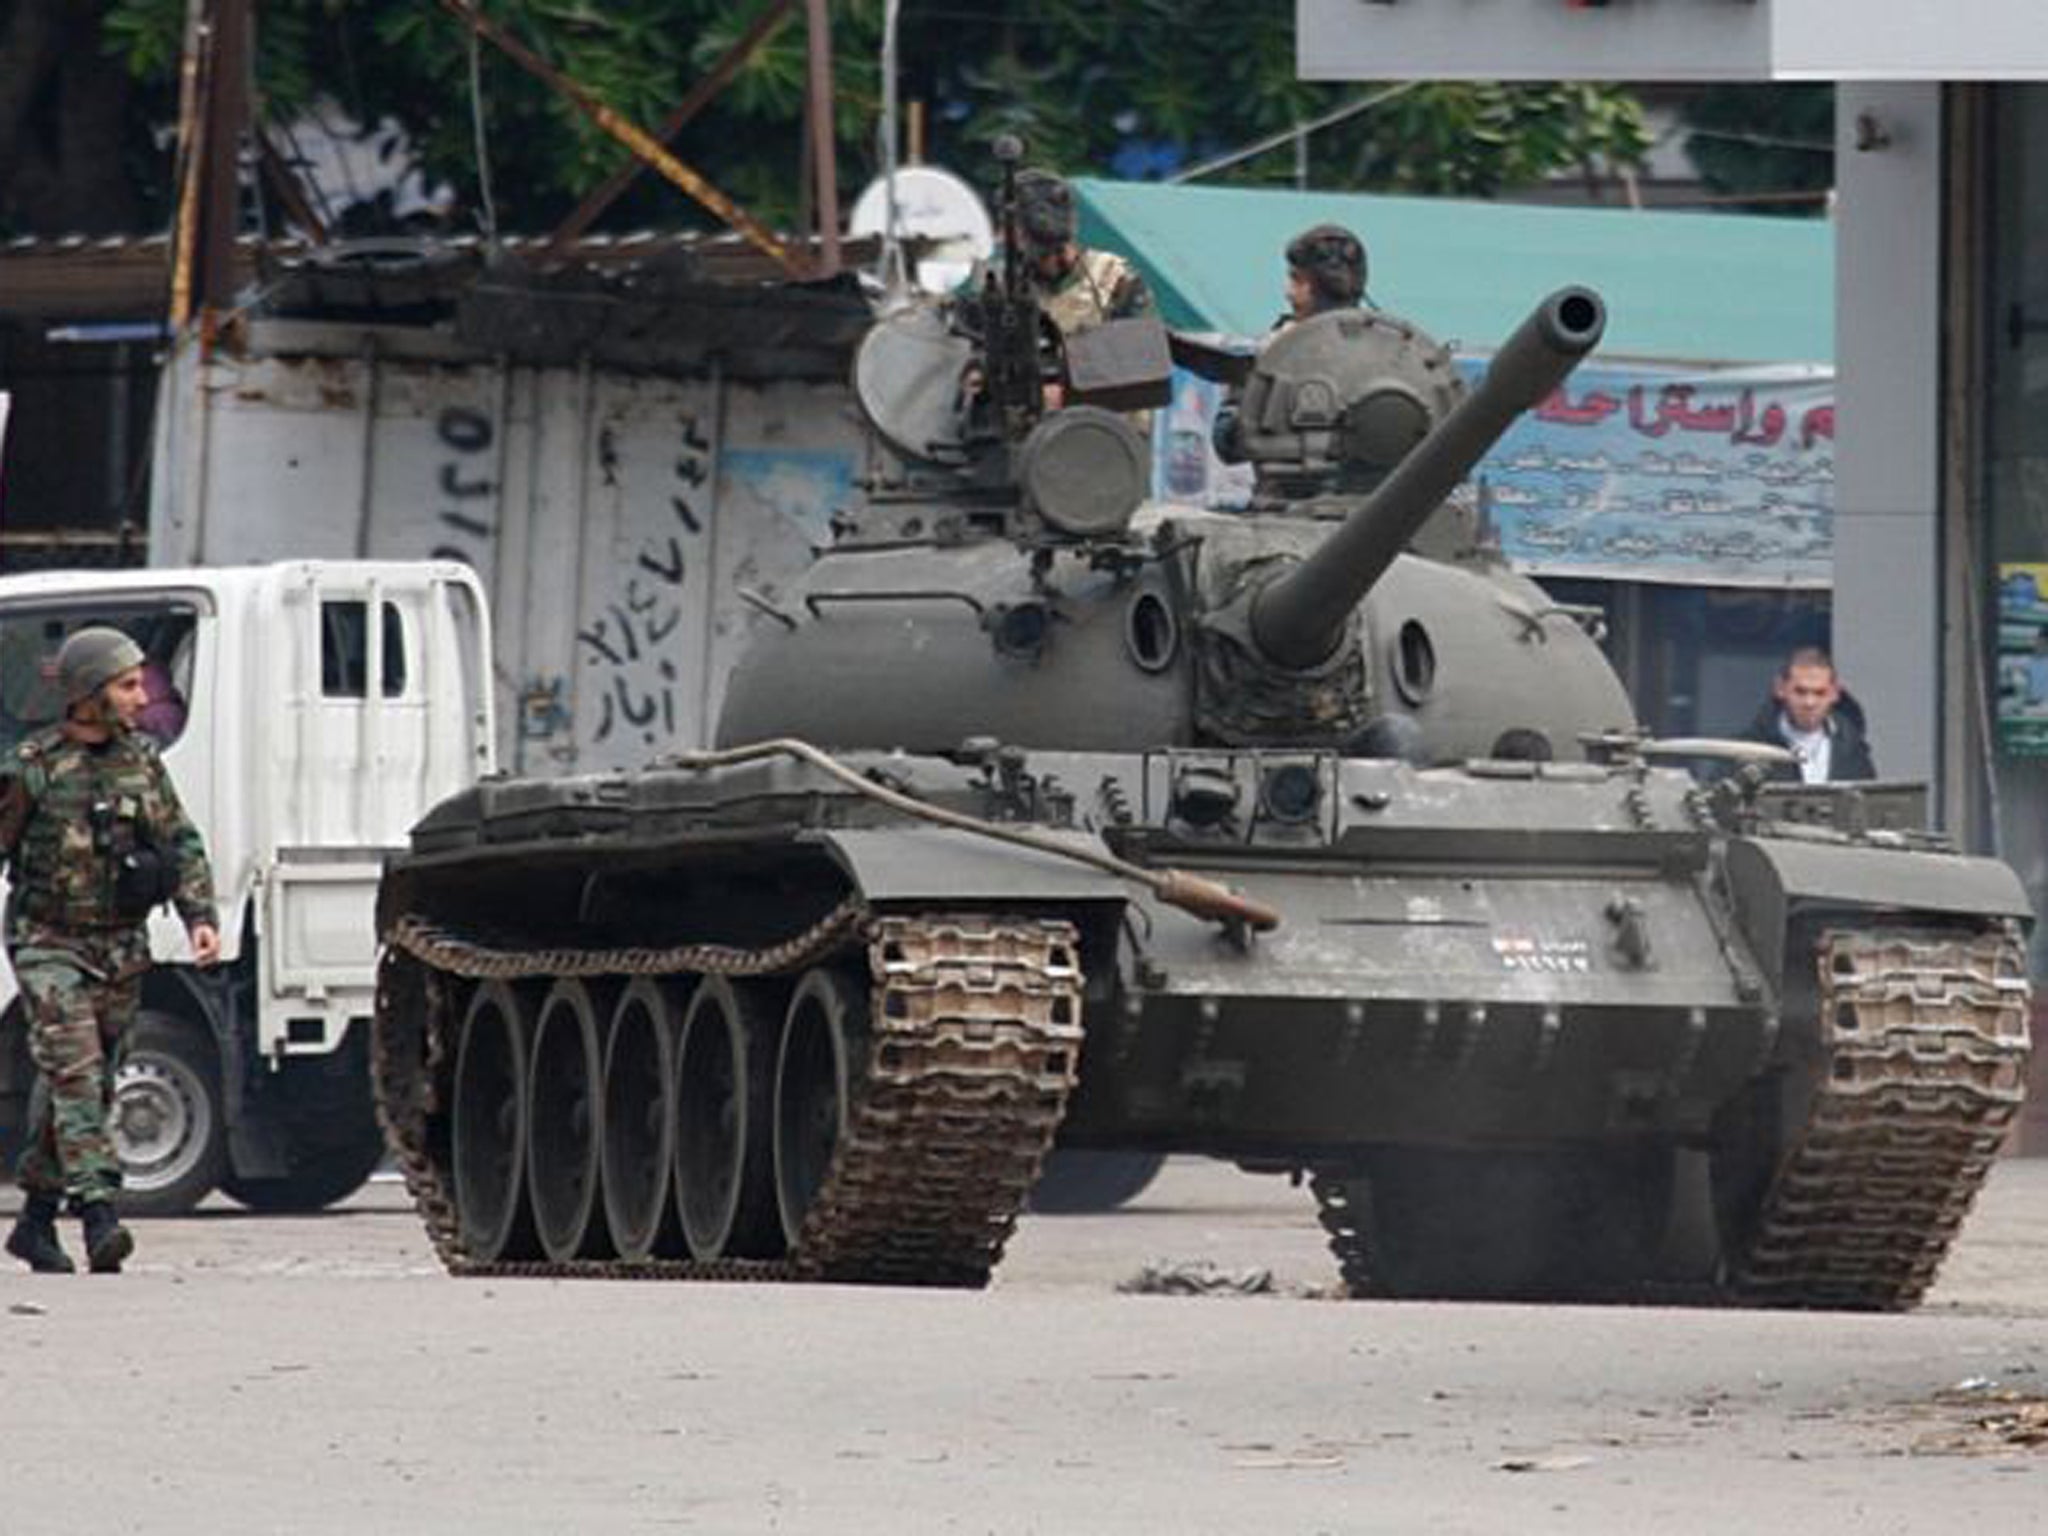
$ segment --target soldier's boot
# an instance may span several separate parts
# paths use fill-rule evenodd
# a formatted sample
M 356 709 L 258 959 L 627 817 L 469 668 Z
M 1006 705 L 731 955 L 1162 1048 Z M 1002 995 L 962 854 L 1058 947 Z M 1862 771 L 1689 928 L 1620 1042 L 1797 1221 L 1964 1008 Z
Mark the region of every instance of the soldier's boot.
M 94 1274 L 119 1273 L 123 1263 L 134 1251 L 134 1239 L 128 1229 L 119 1222 L 111 1202 L 103 1198 L 83 1203 L 80 1209 L 89 1269 Z
M 46 1194 L 30 1194 L 4 1244 L 7 1252 L 27 1264 L 34 1273 L 74 1273 L 76 1266 L 61 1244 L 55 1224 L 60 1205 L 57 1198 Z

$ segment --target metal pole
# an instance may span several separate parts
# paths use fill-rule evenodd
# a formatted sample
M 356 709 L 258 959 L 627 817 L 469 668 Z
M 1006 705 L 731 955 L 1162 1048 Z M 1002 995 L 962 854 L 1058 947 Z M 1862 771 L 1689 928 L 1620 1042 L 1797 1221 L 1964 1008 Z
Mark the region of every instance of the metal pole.
M 176 209 L 171 258 L 171 293 L 168 319 L 173 338 L 190 319 L 198 221 L 199 164 L 205 140 L 205 117 L 201 107 L 206 54 L 210 30 L 206 0 L 190 0 L 181 62 L 177 157 Z
M 231 307 L 236 285 L 234 263 L 240 206 L 239 158 L 248 110 L 251 20 L 248 0 L 216 0 L 209 89 L 204 108 L 207 127 L 200 172 L 203 179 L 199 196 L 201 226 L 197 252 L 198 272 L 195 297 L 203 327 L 210 331 L 218 311 Z
M 836 136 L 834 132 L 831 35 L 827 0 L 806 0 L 808 43 L 807 115 L 810 123 L 812 172 L 815 179 L 814 217 L 821 248 L 815 276 L 832 277 L 840 271 L 839 207 L 836 173 Z
M 880 129 L 880 155 L 885 187 L 885 212 L 884 239 L 878 275 L 885 293 L 893 300 L 907 284 L 902 255 L 896 181 L 898 162 L 898 141 L 897 46 L 900 0 L 885 0 L 882 70 L 882 107 Z

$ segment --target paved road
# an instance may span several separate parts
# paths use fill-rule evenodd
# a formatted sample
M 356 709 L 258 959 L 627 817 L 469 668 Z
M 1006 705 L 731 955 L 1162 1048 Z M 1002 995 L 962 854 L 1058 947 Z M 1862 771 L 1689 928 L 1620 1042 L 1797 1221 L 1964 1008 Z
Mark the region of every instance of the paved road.
M 0 1530 L 83 1528 L 184 1536 L 231 1532 L 1047 1532 L 1571 1532 L 2027 1530 L 2048 1519 L 2048 1449 L 2025 1444 L 2048 1415 L 2048 1161 L 2001 1165 L 1929 1305 L 1909 1317 L 1349 1303 L 1318 1299 L 1333 1278 L 1304 1194 L 1202 1163 L 1175 1163 L 1138 1205 L 1115 1217 L 1027 1219 L 989 1293 L 447 1280 L 436 1272 L 397 1186 L 376 1184 L 338 1213 L 291 1221 L 228 1209 L 140 1226 L 141 1254 L 121 1279 L 0 1277 L 0 1429 L 11 1473 L 0 1488 Z M 1172 1297 L 1116 1292 L 1148 1263 L 1270 1267 L 1278 1295 Z

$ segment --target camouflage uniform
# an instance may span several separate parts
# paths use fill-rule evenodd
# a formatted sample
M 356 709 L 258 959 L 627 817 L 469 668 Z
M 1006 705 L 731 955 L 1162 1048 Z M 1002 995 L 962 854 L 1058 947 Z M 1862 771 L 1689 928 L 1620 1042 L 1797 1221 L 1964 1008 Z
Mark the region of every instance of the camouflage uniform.
M 1151 294 L 1142 276 L 1126 258 L 1111 252 L 1081 248 L 1074 266 L 1057 282 L 1047 286 L 1034 267 L 1032 277 L 1041 308 L 1054 322 L 1064 337 L 1106 322 L 1149 314 L 1152 308 Z
M 27 1195 L 67 1193 L 78 1204 L 110 1197 L 120 1184 L 120 1168 L 107 1125 L 119 1042 L 135 1017 L 141 977 L 150 962 L 145 920 L 117 911 L 116 880 L 119 856 L 136 846 L 138 829 L 172 860 L 179 880 L 173 903 L 188 928 L 217 922 L 211 877 L 200 835 L 183 809 L 156 748 L 143 736 L 116 728 L 104 743 L 80 743 L 56 725 L 22 742 L 0 785 L 0 848 L 11 861 L 11 890 L 5 918 L 8 955 L 29 1013 L 31 1055 L 48 1088 L 18 1165 L 19 1182 Z

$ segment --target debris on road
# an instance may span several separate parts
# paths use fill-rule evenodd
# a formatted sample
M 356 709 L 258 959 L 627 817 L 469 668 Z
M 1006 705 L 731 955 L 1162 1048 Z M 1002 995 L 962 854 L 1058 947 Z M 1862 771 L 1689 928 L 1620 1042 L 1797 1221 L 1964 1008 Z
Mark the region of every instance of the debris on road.
M 1257 1266 L 1225 1271 L 1208 1260 L 1178 1262 L 1157 1261 L 1145 1264 L 1137 1274 L 1117 1283 L 1117 1291 L 1126 1294 L 1188 1295 L 1236 1294 L 1241 1295 L 1270 1295 L 1278 1293 L 1271 1269 Z
M 1978 1456 L 1997 1455 L 2048 1448 L 2048 1396 L 2000 1386 L 1989 1378 L 1973 1377 L 1934 1395 L 1933 1410 L 1962 1410 L 1948 1427 L 1922 1435 L 1912 1445 L 1912 1454 Z

